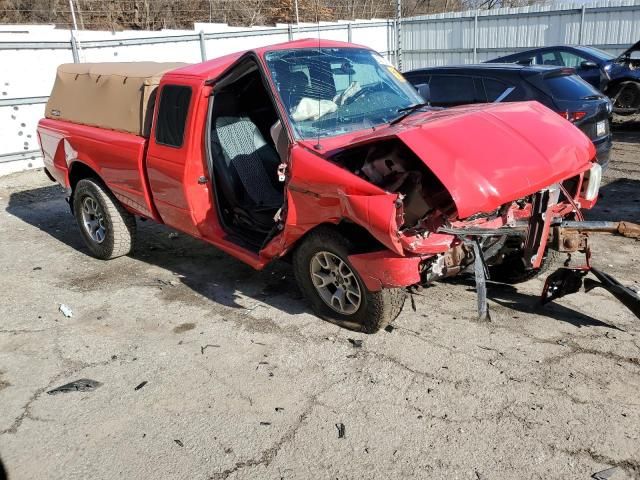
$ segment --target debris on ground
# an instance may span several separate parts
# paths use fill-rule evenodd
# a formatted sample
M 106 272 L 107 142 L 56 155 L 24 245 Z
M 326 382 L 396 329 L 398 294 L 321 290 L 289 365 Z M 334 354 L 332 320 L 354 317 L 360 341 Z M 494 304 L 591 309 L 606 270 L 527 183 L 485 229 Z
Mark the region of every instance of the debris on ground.
M 355 339 L 349 338 L 348 340 L 352 345 L 355 348 L 362 348 L 363 344 L 363 340 L 359 339 Z
M 384 329 L 387 332 L 391 333 L 395 328 L 392 324 L 387 325 Z
M 275 407 L 275 411 L 277 412 L 284 411 L 284 408 L 282 407 Z
M 194 323 L 188 322 L 190 323 L 183 323 L 174 327 L 173 332 L 174 333 L 182 333 L 190 330 L 195 329 L 196 324 Z
M 61 393 L 76 392 L 74 391 L 87 392 L 92 391 L 96 389 L 102 385 L 102 383 L 94 380 L 88 379 L 80 379 L 69 383 L 53 389 L 47 392 L 50 395 L 55 395 Z
M 42 270 L 42 267 L 38 266 L 35 267 L 31 270 L 35 271 L 39 271 Z
M 64 304 L 59 304 L 59 310 L 65 317 L 70 318 L 73 316 L 73 310 L 68 305 Z
M 344 424 L 342 423 L 338 423 L 335 425 L 338 431 L 338 438 L 345 438 L 346 434 L 346 428 Z
M 184 447 L 184 445 L 182 441 L 178 439 L 174 439 L 174 441 L 178 446 L 183 447 Z
M 145 386 L 148 382 L 146 381 L 144 381 L 142 382 L 134 388 L 135 391 L 139 390 Z
M 260 424 L 262 426 L 267 426 L 271 425 L 271 422 L 267 422 L 261 421 Z
M 179 234 L 175 232 L 171 232 L 170 234 L 169 232 L 168 238 L 171 239 L 177 239 L 179 236 Z
M 212 344 L 208 344 L 200 347 L 201 353 L 202 354 L 204 354 L 204 351 L 209 347 L 216 348 L 220 348 L 220 345 Z
M 597 472 L 592 475 L 592 478 L 596 480 L 607 480 L 612 479 L 613 475 L 614 475 L 619 471 L 620 471 L 618 467 L 613 467 Z

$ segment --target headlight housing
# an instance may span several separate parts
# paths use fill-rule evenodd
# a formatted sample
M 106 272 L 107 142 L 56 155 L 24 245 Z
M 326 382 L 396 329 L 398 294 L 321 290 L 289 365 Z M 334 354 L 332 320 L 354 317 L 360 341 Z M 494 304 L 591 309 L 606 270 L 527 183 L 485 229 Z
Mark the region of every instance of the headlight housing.
M 586 172 L 583 181 L 581 196 L 586 200 L 591 201 L 596 199 L 598 195 L 602 177 L 602 167 L 595 162 L 588 172 Z

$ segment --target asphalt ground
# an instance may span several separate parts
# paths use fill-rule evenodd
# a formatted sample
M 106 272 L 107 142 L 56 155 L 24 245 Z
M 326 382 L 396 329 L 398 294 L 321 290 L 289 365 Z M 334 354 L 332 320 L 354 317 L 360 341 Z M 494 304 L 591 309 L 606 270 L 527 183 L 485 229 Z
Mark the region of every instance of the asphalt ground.
M 544 282 L 539 278 L 517 286 L 488 285 L 492 322 L 476 322 L 474 286 L 468 282 L 442 283 L 415 297 L 415 312 L 409 302 L 391 328 L 374 335 L 355 334 L 318 319 L 309 311 L 286 264 L 273 265 L 261 273 L 201 242 L 149 222 L 139 222 L 139 244 L 132 255 L 104 263 L 89 256 L 59 188 L 48 181 L 41 170 L 0 177 L 0 456 L 11 479 L 168 478 L 185 479 L 395 479 L 399 478 L 468 479 L 583 479 L 608 468 L 611 480 L 640 477 L 640 321 L 606 291 L 579 292 L 541 308 L 537 300 Z M 613 156 L 599 203 L 587 218 L 640 222 L 640 128 L 637 122 L 617 126 Z M 600 234 L 593 241 L 594 264 L 628 286 L 640 286 L 639 242 Z M 49 394 L 56 387 L 84 378 L 83 391 Z M 71 308 L 72 317 L 62 315 L 60 303 Z

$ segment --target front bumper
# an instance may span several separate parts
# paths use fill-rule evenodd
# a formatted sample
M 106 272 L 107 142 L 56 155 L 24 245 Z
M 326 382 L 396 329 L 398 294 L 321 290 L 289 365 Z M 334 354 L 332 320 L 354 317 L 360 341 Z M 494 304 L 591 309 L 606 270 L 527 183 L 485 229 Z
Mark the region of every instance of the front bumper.
M 389 250 L 368 253 L 351 255 L 347 258 L 351 264 L 358 273 L 360 277 L 369 291 L 379 291 L 385 288 L 401 288 L 420 283 L 421 279 L 420 272 L 420 263 L 429 256 L 400 256 Z

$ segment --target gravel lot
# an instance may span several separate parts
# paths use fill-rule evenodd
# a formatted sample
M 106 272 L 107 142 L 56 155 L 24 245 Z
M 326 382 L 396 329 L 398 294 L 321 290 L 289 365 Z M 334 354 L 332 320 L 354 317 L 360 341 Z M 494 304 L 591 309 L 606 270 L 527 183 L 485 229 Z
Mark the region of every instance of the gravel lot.
M 139 245 L 132 256 L 104 262 L 88 257 L 61 191 L 38 170 L 0 178 L 0 267 L 3 299 L 0 308 L 0 455 L 11 479 L 166 478 L 211 479 L 438 478 L 475 480 L 528 478 L 586 479 L 598 471 L 617 466 L 610 479 L 640 478 L 640 322 L 605 291 L 581 292 L 542 308 L 536 303 L 543 284 L 538 278 L 516 288 L 490 284 L 491 323 L 475 322 L 475 293 L 469 283 L 440 284 L 416 298 L 416 312 L 408 303 L 393 329 L 368 336 L 342 330 L 313 316 L 301 298 L 287 265 L 276 265 L 260 273 L 195 240 L 150 223 L 140 223 Z M 640 125 L 631 123 L 617 130 L 614 155 L 601 202 L 588 218 L 640 220 Z M 594 242 L 594 263 L 627 285 L 640 283 L 640 250 L 633 240 L 598 235 Z M 78 379 L 92 379 L 102 384 L 93 391 L 47 394 L 51 389 Z M 74 310 L 71 319 L 59 312 L 61 302 Z

